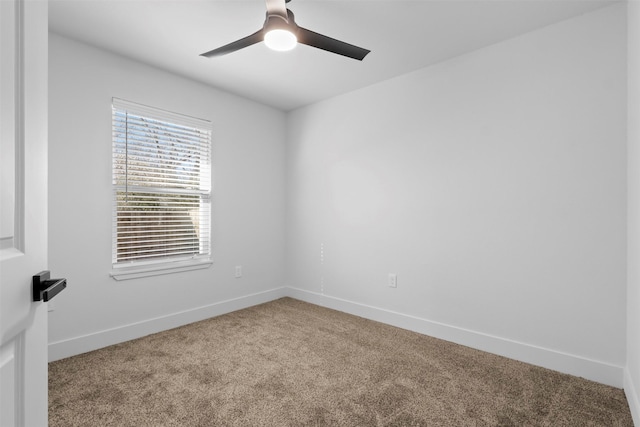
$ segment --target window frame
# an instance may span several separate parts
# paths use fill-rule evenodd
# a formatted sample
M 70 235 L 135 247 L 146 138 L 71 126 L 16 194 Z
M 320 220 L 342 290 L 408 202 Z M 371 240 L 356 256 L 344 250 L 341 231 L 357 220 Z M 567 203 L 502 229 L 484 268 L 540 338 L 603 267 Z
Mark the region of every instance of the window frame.
M 212 191 L 213 185 L 212 168 L 212 125 L 210 121 L 196 118 L 113 97 L 111 110 L 112 124 L 111 144 L 112 148 L 112 196 L 112 212 L 111 216 L 112 226 L 112 268 L 110 274 L 115 280 L 124 280 L 207 268 L 213 264 L 212 257 Z M 198 207 L 198 216 L 206 219 L 204 238 L 199 236 L 198 253 L 189 254 L 185 253 L 144 259 L 118 260 L 118 210 L 119 206 L 118 197 L 124 191 L 129 194 L 128 180 L 130 176 L 129 167 L 129 128 L 126 129 L 125 156 L 126 171 L 122 173 L 121 167 L 117 172 L 118 166 L 122 165 L 121 155 L 122 139 L 122 131 L 117 123 L 116 116 L 130 115 L 161 123 L 168 126 L 184 126 L 195 129 L 206 136 L 206 148 L 196 150 L 203 156 L 199 157 L 197 180 L 199 184 L 197 189 L 188 190 L 167 184 L 160 184 L 147 187 L 134 185 L 132 193 L 137 191 L 167 197 L 173 194 L 181 194 L 189 196 L 197 196 L 200 201 Z M 122 175 L 126 176 L 127 183 L 123 188 Z M 120 160 L 116 161 L 116 153 L 120 153 Z M 199 227 L 197 235 L 202 236 Z M 152 166 L 160 166 L 153 162 Z M 186 175 L 178 175 L 182 179 Z M 162 169 L 166 174 L 168 169 Z M 171 174 L 177 173 L 172 169 Z M 198 227 L 202 226 L 199 222 Z

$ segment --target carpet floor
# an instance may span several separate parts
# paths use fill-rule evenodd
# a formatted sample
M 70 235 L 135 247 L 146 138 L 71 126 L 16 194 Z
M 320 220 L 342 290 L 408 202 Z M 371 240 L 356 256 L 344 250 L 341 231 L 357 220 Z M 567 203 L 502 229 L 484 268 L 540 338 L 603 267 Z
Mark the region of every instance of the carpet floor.
M 49 364 L 49 421 L 51 427 L 98 426 L 516 426 L 634 426 L 623 390 L 600 384 L 288 298 L 275 301 L 55 362 Z

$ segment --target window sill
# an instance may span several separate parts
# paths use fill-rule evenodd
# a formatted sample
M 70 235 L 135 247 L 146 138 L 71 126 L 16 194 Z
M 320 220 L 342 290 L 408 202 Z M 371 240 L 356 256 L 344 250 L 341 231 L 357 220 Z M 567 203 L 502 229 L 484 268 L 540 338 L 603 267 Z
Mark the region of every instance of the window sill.
M 199 260 L 195 260 L 181 261 L 166 263 L 133 267 L 123 266 L 114 267 L 110 273 L 110 276 L 117 281 L 141 278 L 146 277 L 169 274 L 200 269 L 204 269 L 209 267 L 214 263 L 209 259 Z

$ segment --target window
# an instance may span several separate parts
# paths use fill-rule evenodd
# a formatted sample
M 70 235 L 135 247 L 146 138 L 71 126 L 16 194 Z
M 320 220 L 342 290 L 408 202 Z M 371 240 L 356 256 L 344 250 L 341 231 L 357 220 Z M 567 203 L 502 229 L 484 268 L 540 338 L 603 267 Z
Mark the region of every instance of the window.
M 114 98 L 112 108 L 113 227 L 112 250 L 113 277 L 117 279 L 131 278 L 196 268 L 204 268 L 211 264 L 211 122 L 149 107 Z

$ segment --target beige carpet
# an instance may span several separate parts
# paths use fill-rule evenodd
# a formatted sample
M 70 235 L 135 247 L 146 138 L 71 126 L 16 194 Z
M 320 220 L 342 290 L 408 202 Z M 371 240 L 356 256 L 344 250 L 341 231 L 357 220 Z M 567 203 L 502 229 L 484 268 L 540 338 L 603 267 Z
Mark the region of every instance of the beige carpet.
M 92 426 L 585 426 L 633 426 L 631 415 L 622 390 L 504 358 L 284 297 L 276 301 L 52 363 L 49 368 L 49 418 L 51 427 Z

